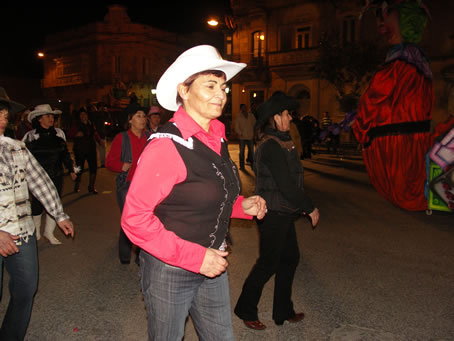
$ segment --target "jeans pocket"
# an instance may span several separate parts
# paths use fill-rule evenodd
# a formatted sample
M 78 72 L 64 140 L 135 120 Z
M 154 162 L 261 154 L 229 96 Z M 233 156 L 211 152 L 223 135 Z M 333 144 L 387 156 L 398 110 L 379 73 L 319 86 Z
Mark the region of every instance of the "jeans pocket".
M 170 265 L 166 263 L 164 263 L 164 267 L 170 269 L 179 270 L 183 270 L 182 268 Z

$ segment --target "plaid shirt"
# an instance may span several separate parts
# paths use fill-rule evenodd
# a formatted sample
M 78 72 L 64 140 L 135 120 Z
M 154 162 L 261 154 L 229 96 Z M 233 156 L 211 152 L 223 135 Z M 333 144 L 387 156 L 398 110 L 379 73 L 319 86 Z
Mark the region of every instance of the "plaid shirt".
M 28 190 L 42 203 L 48 213 L 58 222 L 70 218 L 64 212 L 58 193 L 50 178 L 34 157 L 27 149 L 23 143 L 0 135 L 0 203 L 2 207 L 0 214 L 0 229 L 14 235 L 17 235 L 27 243 L 28 237 L 34 233 L 35 227 L 31 215 L 31 210 Z

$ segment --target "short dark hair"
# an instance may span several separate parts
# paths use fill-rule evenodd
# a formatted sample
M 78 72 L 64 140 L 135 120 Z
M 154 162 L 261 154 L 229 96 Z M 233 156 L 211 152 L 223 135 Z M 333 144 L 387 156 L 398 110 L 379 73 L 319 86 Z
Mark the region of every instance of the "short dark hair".
M 192 84 L 199 76 L 206 75 L 213 75 L 217 77 L 222 77 L 226 78 L 226 76 L 224 72 L 219 70 L 207 70 L 194 74 L 186 79 L 182 84 L 188 88 L 192 85 Z M 176 103 L 179 105 L 183 104 L 183 101 L 181 97 L 177 91 Z

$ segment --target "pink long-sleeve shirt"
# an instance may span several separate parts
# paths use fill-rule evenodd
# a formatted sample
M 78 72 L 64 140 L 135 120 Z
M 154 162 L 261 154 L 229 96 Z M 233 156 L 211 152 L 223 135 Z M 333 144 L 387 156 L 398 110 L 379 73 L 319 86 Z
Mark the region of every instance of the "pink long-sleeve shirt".
M 152 140 L 145 148 L 140 158 L 128 193 L 123 211 L 121 223 L 124 231 L 132 242 L 165 263 L 198 273 L 202 264 L 206 251 L 205 247 L 178 237 L 174 232 L 167 230 L 158 217 L 154 214 L 154 210 L 171 192 L 174 186 L 185 181 L 187 174 L 186 167 L 172 140 L 167 138 L 161 138 Z M 223 124 L 217 120 L 211 120 L 209 134 L 198 124 L 180 107 L 171 120 L 177 126 L 185 140 L 191 137 L 195 137 L 219 155 L 221 154 L 221 145 L 223 138 L 225 141 L 225 129 Z M 231 218 L 253 219 L 244 213 L 241 204 L 245 197 L 239 196 L 234 204 Z M 193 195 L 203 195 L 203 193 L 196 193 Z

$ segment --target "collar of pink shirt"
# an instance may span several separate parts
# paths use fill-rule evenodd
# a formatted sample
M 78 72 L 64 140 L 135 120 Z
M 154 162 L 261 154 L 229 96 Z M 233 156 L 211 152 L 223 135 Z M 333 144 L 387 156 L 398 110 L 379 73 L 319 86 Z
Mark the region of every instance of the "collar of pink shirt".
M 195 121 L 185 111 L 181 105 L 178 110 L 174 113 L 173 117 L 170 121 L 175 123 L 181 133 L 183 138 L 186 140 L 190 137 L 194 136 L 211 149 L 217 153 L 220 154 L 222 139 L 226 141 L 225 132 L 225 128 L 223 123 L 216 119 L 212 120 L 210 124 L 209 132 L 207 132 Z

